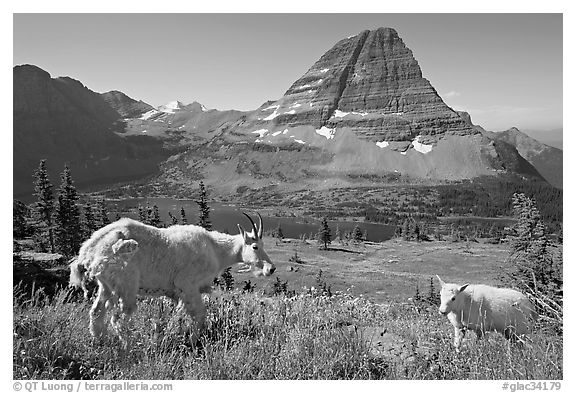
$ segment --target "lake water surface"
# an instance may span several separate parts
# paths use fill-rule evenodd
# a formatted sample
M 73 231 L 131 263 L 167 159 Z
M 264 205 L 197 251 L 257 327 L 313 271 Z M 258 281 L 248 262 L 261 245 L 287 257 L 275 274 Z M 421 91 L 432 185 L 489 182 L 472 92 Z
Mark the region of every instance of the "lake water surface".
M 197 203 L 192 200 L 183 200 L 168 198 L 134 198 L 125 200 L 109 201 L 110 219 L 117 212 L 122 216 L 138 219 L 138 206 L 157 205 L 160 213 L 161 219 L 167 224 L 171 222 L 168 212 L 180 219 L 180 211 L 183 206 L 189 224 L 196 224 L 199 212 Z M 245 230 L 250 230 L 250 224 L 248 220 L 238 206 L 210 203 L 210 219 L 214 230 L 234 234 L 238 233 L 237 224 L 241 224 Z M 284 236 L 288 238 L 299 238 L 305 233 L 308 237 L 317 233 L 320 225 L 320 221 L 312 218 L 278 217 L 262 215 L 266 231 L 277 228 L 280 224 Z M 367 240 L 377 242 L 388 240 L 394 235 L 395 226 L 360 222 L 338 221 L 328 221 L 333 237 L 337 226 L 342 234 L 352 231 L 355 225 L 359 225 L 363 233 L 367 231 Z M 253 218 L 257 223 L 257 216 L 252 212 L 247 211 Z

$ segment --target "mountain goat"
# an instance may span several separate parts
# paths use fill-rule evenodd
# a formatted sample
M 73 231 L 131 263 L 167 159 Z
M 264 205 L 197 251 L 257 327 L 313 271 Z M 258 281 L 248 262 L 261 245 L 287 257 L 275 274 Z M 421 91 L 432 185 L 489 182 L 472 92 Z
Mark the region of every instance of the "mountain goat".
M 95 278 L 99 286 L 97 296 L 90 311 L 90 330 L 93 337 L 98 338 L 104 333 L 107 310 L 113 309 L 111 324 L 125 346 L 126 342 L 121 331 L 122 324 L 136 311 L 136 299 L 138 294 L 148 296 L 166 296 L 174 300 L 181 300 L 186 312 L 194 318 L 196 331 L 200 331 L 205 324 L 206 310 L 200 293 L 210 291 L 212 280 L 226 268 L 240 262 L 248 264 L 255 275 L 269 276 L 276 270 L 264 248 L 262 239 L 263 227 L 262 219 L 259 214 L 259 229 L 249 216 L 243 213 L 251 221 L 252 231 L 246 232 L 239 224 L 240 235 L 230 235 L 212 231 L 193 225 L 176 225 L 166 228 L 158 228 L 127 218 L 123 218 L 98 230 L 82 245 L 76 260 L 71 263 L 70 285 L 84 289 L 86 295 L 85 279 Z
M 438 276 L 437 277 L 441 285 L 439 313 L 447 316 L 454 328 L 455 336 L 454 343 L 457 353 L 467 329 L 474 330 L 479 339 L 488 331 L 498 331 L 511 341 L 516 341 L 519 335 L 530 332 L 532 320 L 536 318 L 536 314 L 530 301 L 525 295 L 515 290 L 506 288 L 497 288 L 485 285 L 474 285 L 466 284 L 462 285 L 446 283 Z

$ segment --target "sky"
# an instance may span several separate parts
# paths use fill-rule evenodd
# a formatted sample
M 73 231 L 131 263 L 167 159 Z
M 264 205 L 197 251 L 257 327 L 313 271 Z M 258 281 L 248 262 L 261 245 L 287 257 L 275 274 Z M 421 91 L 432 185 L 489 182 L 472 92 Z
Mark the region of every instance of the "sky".
M 157 106 L 177 99 L 185 103 L 197 101 L 209 108 L 247 110 L 255 109 L 265 101 L 277 99 L 328 50 L 339 40 L 366 30 L 381 27 L 394 27 L 420 64 L 424 78 L 428 79 L 448 105 L 455 109 L 470 112 L 473 122 L 493 131 L 501 131 L 514 126 L 526 130 L 549 130 L 562 128 L 563 16 L 558 14 L 338 14 L 13 14 L 13 64 L 34 64 L 50 73 L 52 77 L 67 76 L 77 79 L 96 92 L 119 90 L 133 98 Z

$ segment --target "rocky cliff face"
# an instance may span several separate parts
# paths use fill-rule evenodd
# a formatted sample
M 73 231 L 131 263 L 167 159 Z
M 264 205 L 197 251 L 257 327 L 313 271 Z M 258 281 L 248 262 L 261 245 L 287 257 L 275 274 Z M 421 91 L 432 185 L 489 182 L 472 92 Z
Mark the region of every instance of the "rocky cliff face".
M 65 162 L 69 165 L 78 184 L 93 184 L 143 176 L 155 171 L 159 162 L 168 156 L 162 150 L 162 143 L 152 139 L 145 141 L 138 139 L 127 140 L 115 133 L 123 131 L 124 124 L 121 115 L 99 94 L 92 91 L 72 78 L 51 78 L 50 74 L 35 66 L 25 65 L 13 67 L 13 94 L 14 100 L 13 111 L 14 195 L 29 193 L 33 188 L 33 173 L 41 159 L 46 159 L 51 181 L 57 185 Z
M 154 109 L 152 106 L 142 101 L 136 101 L 120 91 L 109 91 L 101 94 L 102 98 L 119 114 L 124 118 L 130 118 L 139 117 L 149 111 Z
M 204 161 L 202 147 L 191 149 L 163 168 L 169 172 L 169 168 L 192 168 L 195 177 L 205 177 L 208 183 L 215 172 L 220 174 L 213 181 L 216 186 L 226 173 L 225 187 L 236 185 L 240 187 L 258 184 L 281 184 L 288 181 L 311 182 L 309 187 L 317 187 L 318 183 L 327 184 L 328 179 L 338 179 L 337 183 L 345 185 L 348 177 L 367 176 L 376 179 L 402 176 L 407 179 L 457 180 L 509 172 L 538 177 L 538 173 L 514 150 L 483 135 L 481 127 L 472 126 L 470 118 L 449 108 L 425 78 L 411 51 L 393 29 L 382 28 L 372 31 L 365 31 L 336 43 L 276 101 L 268 101 L 258 109 L 220 127 L 209 146 L 215 148 L 210 161 Z M 170 179 L 176 183 L 187 176 L 185 170 Z M 303 160 L 303 154 L 322 158 L 317 160 Z M 245 170 L 244 161 L 250 162 L 251 173 Z M 220 163 L 228 165 L 215 170 Z M 237 161 L 236 169 L 230 164 Z
M 419 135 L 423 142 L 434 143 L 443 135 L 473 135 L 477 133 L 454 111 L 445 104 L 431 85 L 422 75 L 421 70 L 411 51 L 406 46 L 395 30 L 390 28 L 382 28 L 372 31 L 364 31 L 357 35 L 340 41 L 320 58 L 310 69 L 289 88 L 281 99 L 260 109 L 252 119 L 251 127 L 293 127 L 309 125 L 319 129 L 349 128 L 360 138 L 373 142 L 411 142 Z

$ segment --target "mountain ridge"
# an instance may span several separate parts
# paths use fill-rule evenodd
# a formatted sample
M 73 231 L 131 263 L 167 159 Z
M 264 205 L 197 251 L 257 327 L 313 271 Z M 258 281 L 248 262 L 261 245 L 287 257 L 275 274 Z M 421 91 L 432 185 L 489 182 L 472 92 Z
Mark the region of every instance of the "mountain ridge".
M 121 172 L 126 158 L 138 167 L 115 175 L 135 178 L 154 175 L 150 180 L 166 190 L 172 187 L 188 187 L 199 179 L 215 189 L 232 194 L 246 187 L 319 187 L 356 185 L 359 174 L 373 183 L 394 179 L 440 181 L 454 181 L 488 175 L 493 176 L 509 172 L 537 180 L 543 177 L 511 143 L 472 124 L 471 119 L 447 106 L 429 81 L 423 77 L 418 62 L 394 29 L 380 28 L 340 40 L 291 85 L 280 99 L 266 102 L 252 111 L 220 111 L 206 108 L 195 101 L 188 105 L 177 101 L 155 108 L 145 102 L 135 100 L 118 91 L 95 93 L 73 78 L 51 78 L 50 74 L 33 65 L 14 71 L 14 129 L 15 141 L 32 128 L 36 134 L 47 128 L 80 128 L 73 132 L 64 132 L 71 141 L 86 132 L 96 139 L 77 151 L 52 152 L 54 143 L 42 144 L 43 150 L 28 155 L 24 166 L 16 155 L 24 149 L 24 143 L 15 143 L 15 182 L 30 176 L 40 156 L 56 157 L 58 165 L 71 161 L 88 182 L 98 178 L 96 174 L 112 156 L 116 172 Z M 54 120 L 54 112 L 37 99 L 48 91 L 57 111 L 70 114 L 74 124 Z M 23 69 L 27 72 L 26 82 L 17 76 Z M 27 125 L 33 117 L 37 119 L 34 126 Z M 78 151 L 93 158 L 78 157 Z M 25 94 L 28 89 L 42 94 Z M 109 148 L 98 151 L 102 143 Z M 16 99 L 21 94 L 26 99 Z
M 65 163 L 69 166 L 79 185 L 108 184 L 124 180 L 141 178 L 157 171 L 159 163 L 170 155 L 164 150 L 161 142 L 151 139 L 145 142 L 139 139 L 129 139 L 121 137 L 117 132 L 122 132 L 124 125 L 122 116 L 106 101 L 102 95 L 89 89 L 79 81 L 68 77 L 52 78 L 49 73 L 35 66 L 30 65 L 14 66 L 13 73 L 13 120 L 13 195 L 24 195 L 33 191 L 33 174 L 41 159 L 46 159 L 49 175 L 53 182 L 57 183 Z

